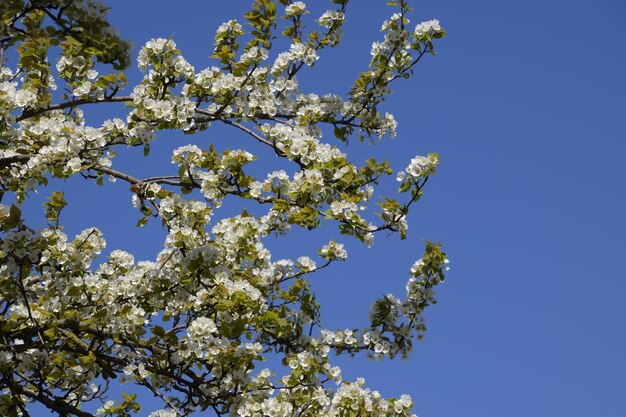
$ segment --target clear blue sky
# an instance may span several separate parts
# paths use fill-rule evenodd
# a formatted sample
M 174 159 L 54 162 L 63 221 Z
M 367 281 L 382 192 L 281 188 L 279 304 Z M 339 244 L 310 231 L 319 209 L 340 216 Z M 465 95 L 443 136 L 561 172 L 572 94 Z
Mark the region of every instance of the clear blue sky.
M 626 139 L 626 4 L 619 0 L 561 1 L 442 0 L 413 2 L 412 24 L 437 17 L 449 33 L 438 45 L 439 54 L 420 63 L 412 80 L 399 83 L 386 107 L 399 121 L 398 137 L 371 146 L 351 144 L 346 151 L 357 159 L 370 155 L 389 160 L 395 168 L 403 168 L 413 155 L 436 151 L 442 158 L 440 172 L 429 182 L 424 198 L 413 212 L 407 241 L 379 236 L 371 250 L 351 243 L 349 261 L 313 278 L 325 314 L 327 327 L 363 326 L 371 300 L 387 292 L 402 293 L 407 270 L 423 248 L 423 239 L 444 242 L 453 267 L 438 294 L 440 302 L 427 312 L 429 330 L 408 361 L 371 362 L 362 357 L 342 362 L 346 379 L 362 376 L 385 395 L 412 394 L 419 417 L 626 416 L 626 302 L 626 274 L 620 262 L 625 252 L 626 220 L 625 169 Z M 172 37 L 198 71 L 210 64 L 213 30 L 225 19 L 240 18 L 249 1 L 216 2 L 126 1 L 109 1 L 113 24 L 138 47 L 153 37 Z M 367 63 L 371 42 L 379 39 L 379 25 L 391 12 L 383 0 L 353 0 L 349 11 L 343 47 L 322 53 L 316 69 L 301 77 L 303 91 L 343 93 Z M 137 252 L 139 259 L 154 256 L 161 243 L 158 227 L 122 234 L 137 221 L 125 184 L 110 184 L 102 188 L 81 190 L 73 199 L 68 186 L 70 233 L 95 223 L 104 230 L 110 249 L 121 248 Z M 120 155 L 118 164 L 139 176 L 171 169 L 165 150 L 190 142 L 236 148 L 249 142 L 234 132 L 211 130 L 192 137 L 160 134 L 155 156 L 165 163 L 142 159 L 137 152 Z M 306 254 L 327 236 L 300 234 L 284 242 L 270 242 L 276 258 Z M 79 199 L 103 201 L 91 213 Z M 275 161 L 268 157 L 258 162 L 267 168 Z M 131 81 L 138 79 L 135 65 L 129 72 Z M 317 8 L 330 2 L 308 1 Z

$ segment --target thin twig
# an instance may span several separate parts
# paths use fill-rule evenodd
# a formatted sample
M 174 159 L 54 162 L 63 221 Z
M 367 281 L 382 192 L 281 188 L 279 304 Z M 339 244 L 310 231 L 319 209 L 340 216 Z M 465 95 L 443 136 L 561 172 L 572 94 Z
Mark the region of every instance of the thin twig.
M 186 415 L 175 406 L 173 405 L 171 401 L 155 388 L 147 381 L 148 380 L 143 379 L 140 382 L 140 384 L 145 386 L 152 391 L 154 395 L 162 399 L 171 409 L 175 411 L 178 416 L 183 417 Z
M 236 122 L 227 119 L 223 119 L 222 122 L 228 125 L 234 126 L 235 127 L 243 131 L 251 136 L 260 142 L 275 149 L 275 145 L 254 132 L 250 129 Z

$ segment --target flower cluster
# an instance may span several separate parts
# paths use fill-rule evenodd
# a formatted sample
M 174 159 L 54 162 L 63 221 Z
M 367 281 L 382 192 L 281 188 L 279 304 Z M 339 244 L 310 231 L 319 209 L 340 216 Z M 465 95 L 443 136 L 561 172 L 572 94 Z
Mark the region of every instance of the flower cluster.
M 297 1 L 292 3 L 285 8 L 285 14 L 290 17 L 301 16 L 307 12 L 305 3 L 301 1 Z
M 423 22 L 419 24 L 415 27 L 414 34 L 415 36 L 420 38 L 426 35 L 432 36 L 438 33 L 444 32 L 438 20 L 434 19 L 432 20 Z
M 417 155 L 419 156 L 414 157 L 404 171 L 397 172 L 397 180 L 401 182 L 408 178 L 409 180 L 414 181 L 424 178 L 436 172 L 437 167 L 439 163 L 439 156 L 434 153 L 429 153 L 426 157 Z
M 22 88 L 18 89 L 18 83 L 10 81 L 2 81 L 0 84 L 0 103 L 2 103 L 2 108 L 3 118 L 8 118 L 10 115 L 10 110 L 27 107 L 34 105 L 37 99 L 36 92 L 33 88 Z M 12 72 L 7 68 L 3 68 L 3 74 L 2 79 L 11 78 Z
M 161 58 L 165 56 L 170 56 L 176 52 L 176 44 L 170 39 L 159 38 L 157 39 L 152 39 L 143 46 L 139 52 L 137 60 L 140 71 L 144 72 L 150 64 L 158 64 Z
M 289 51 L 280 53 L 276 59 L 270 71 L 274 75 L 279 75 L 288 70 L 289 67 L 297 61 L 301 61 L 309 66 L 313 66 L 315 62 L 319 59 L 315 49 L 301 43 L 293 43 L 290 47 Z
M 319 254 L 324 258 L 329 260 L 333 260 L 337 259 L 342 260 L 347 260 L 347 252 L 345 249 L 343 244 L 332 241 L 320 249 Z
M 321 15 L 318 19 L 319 25 L 323 27 L 330 28 L 344 21 L 345 17 L 344 13 L 339 10 L 328 10 Z
M 220 25 L 216 31 L 216 37 L 225 37 L 227 36 L 232 37 L 237 37 L 243 35 L 244 33 L 242 25 L 235 20 L 230 20 L 225 22 Z

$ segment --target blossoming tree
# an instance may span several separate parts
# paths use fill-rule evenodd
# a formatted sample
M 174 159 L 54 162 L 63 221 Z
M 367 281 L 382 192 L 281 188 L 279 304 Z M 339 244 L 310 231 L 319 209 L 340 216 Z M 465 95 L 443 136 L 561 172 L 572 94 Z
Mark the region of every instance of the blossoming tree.
M 393 116 L 379 110 L 393 80 L 410 77 L 418 60 L 434 52 L 433 41 L 446 35 L 435 19 L 410 28 L 405 0 L 390 0 L 396 12 L 382 24 L 383 39 L 372 44 L 370 64 L 345 95 L 305 94 L 297 79 L 301 68 L 314 66 L 323 49 L 339 45 L 348 0 L 332 0 L 333 8 L 315 19 L 316 30 L 304 29 L 309 12 L 303 2 L 256 0 L 241 22 L 230 20 L 217 29 L 213 54 L 215 65 L 198 71 L 185 60 L 172 39 L 153 39 L 140 49 L 138 64 L 144 80 L 126 91 L 123 69 L 129 65 L 128 46 L 106 22 L 106 7 L 91 0 L 8 0 L 0 2 L 0 200 L 0 415 L 28 416 L 34 402 L 60 416 L 129 416 L 139 411 L 142 401 L 134 394 L 117 395 L 109 389 L 114 381 L 145 387 L 163 404 L 150 417 L 199 415 L 264 416 L 408 416 L 413 405 L 409 395 L 386 399 L 359 381 L 343 381 L 340 369 L 331 363 L 335 355 L 364 353 L 373 358 L 406 356 L 424 331 L 423 309 L 434 302 L 433 287 L 443 280 L 447 261 L 438 244 L 427 243 L 423 257 L 413 264 L 403 298 L 387 295 L 373 302 L 366 329 L 326 330 L 307 275 L 348 257 L 342 244 L 332 239 L 309 258 L 273 260 L 263 243 L 269 235 L 285 235 L 294 227 L 316 229 L 325 221 L 338 225 L 338 236 L 351 236 L 369 245 L 380 230 L 406 236 L 406 217 L 438 165 L 438 155 L 417 156 L 397 175 L 400 196 L 383 198 L 375 192 L 380 177 L 394 174 L 388 163 L 370 159 L 358 167 L 333 143 L 393 136 L 396 125 Z M 167 236 L 155 260 L 136 262 L 132 254 L 115 249 L 104 259 L 96 259 L 106 244 L 101 232 L 92 227 L 69 239 L 60 223 L 60 213 L 67 203 L 62 192 L 53 192 L 43 209 L 49 225 L 38 229 L 28 225 L 20 209 L 34 191 L 76 174 L 100 185 L 107 180 L 127 181 L 142 226 L 149 221 L 161 221 Z M 255 156 L 243 148 L 224 151 L 192 144 L 175 149 L 171 157 L 178 170 L 145 179 L 116 168 L 114 156 L 128 147 L 144 147 L 146 157 L 160 130 L 176 129 L 193 135 L 221 123 L 241 132 L 293 167 L 293 171 L 273 171 L 262 177 L 248 174 Z M 113 118 L 96 127 L 86 124 L 82 107 L 115 102 L 126 109 L 126 119 Z M 219 212 L 225 198 L 258 206 L 260 216 L 241 209 L 235 217 Z M 278 356 L 285 367 L 263 369 L 263 357 Z M 288 41 L 288 47 L 276 50 L 277 38 Z M 333 131 L 335 139 L 321 137 Z

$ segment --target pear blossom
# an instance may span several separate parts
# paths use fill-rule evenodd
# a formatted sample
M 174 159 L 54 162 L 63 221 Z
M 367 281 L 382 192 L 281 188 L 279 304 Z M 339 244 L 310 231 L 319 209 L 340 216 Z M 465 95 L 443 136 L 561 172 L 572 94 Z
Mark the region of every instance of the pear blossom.
M 300 1 L 296 1 L 288 5 L 285 9 L 285 14 L 290 17 L 295 16 L 300 16 L 306 12 L 306 6 L 304 2 Z
M 431 35 L 442 30 L 439 22 L 436 18 L 428 21 L 422 22 L 415 27 L 414 34 L 417 36 L 421 36 L 425 34 L 429 34 Z

